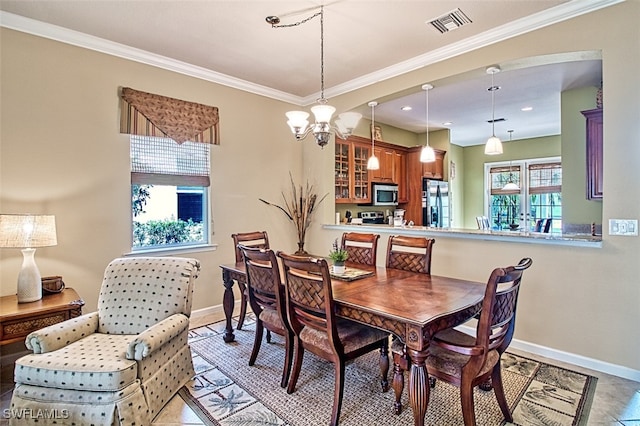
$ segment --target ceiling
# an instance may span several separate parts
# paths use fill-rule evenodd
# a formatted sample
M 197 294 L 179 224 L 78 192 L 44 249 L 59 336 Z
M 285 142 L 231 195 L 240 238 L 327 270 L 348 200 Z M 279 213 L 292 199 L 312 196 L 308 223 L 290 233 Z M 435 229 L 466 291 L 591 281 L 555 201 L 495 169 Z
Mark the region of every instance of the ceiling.
M 161 67 L 303 106 L 313 104 L 320 94 L 320 17 L 285 28 L 274 28 L 264 20 L 268 16 L 279 16 L 281 25 L 296 24 L 313 15 L 324 3 L 324 63 L 325 97 L 329 98 L 519 34 L 617 3 L 622 0 L 470 0 L 453 2 L 449 0 L 351 0 L 323 1 L 115 0 L 1 0 L 0 5 L 0 22 L 2 26 L 50 38 Z M 495 118 L 504 116 L 505 122 L 496 125 L 496 134 L 505 140 L 506 127 L 513 130 L 514 139 L 559 133 L 559 92 L 565 89 L 600 84 L 602 67 L 597 53 L 583 51 L 567 63 L 557 57 L 500 65 L 504 72 L 495 75 L 495 85 L 502 87 L 495 94 Z M 483 143 L 490 134 L 491 95 L 487 90 L 492 79 L 482 69 L 464 76 L 451 77 L 450 81 L 431 82 L 435 87 L 429 94 L 430 128 L 442 128 L 445 121 L 451 121 L 452 142 L 463 146 Z M 384 99 L 376 110 L 376 121 L 418 132 L 425 130 L 424 92 L 418 87 L 414 95 L 406 99 Z M 442 34 L 429 22 L 456 9 L 460 9 L 472 22 Z M 412 114 L 400 114 L 399 105 L 415 104 Z M 531 104 L 535 109 L 525 115 L 514 108 Z M 371 111 L 364 105 L 361 111 L 368 117 Z

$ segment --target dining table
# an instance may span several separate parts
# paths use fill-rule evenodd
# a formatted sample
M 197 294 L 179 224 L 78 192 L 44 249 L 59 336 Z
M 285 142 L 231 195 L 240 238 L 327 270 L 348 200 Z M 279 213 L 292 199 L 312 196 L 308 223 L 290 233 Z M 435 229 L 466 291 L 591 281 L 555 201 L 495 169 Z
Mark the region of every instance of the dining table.
M 411 359 L 408 389 L 409 401 L 416 426 L 423 426 L 429 399 L 429 381 L 425 363 L 431 338 L 439 331 L 462 324 L 476 315 L 481 309 L 486 283 L 471 281 L 450 277 L 418 273 L 389 268 L 347 263 L 347 271 L 362 271 L 361 277 L 356 279 L 352 273 L 346 280 L 332 274 L 332 287 L 337 315 L 390 332 L 405 344 L 407 354 Z M 225 289 L 223 303 L 226 320 L 226 328 L 223 338 L 226 343 L 234 341 L 232 318 L 234 303 L 233 286 L 235 281 L 241 280 L 246 284 L 246 271 L 244 262 L 220 265 Z

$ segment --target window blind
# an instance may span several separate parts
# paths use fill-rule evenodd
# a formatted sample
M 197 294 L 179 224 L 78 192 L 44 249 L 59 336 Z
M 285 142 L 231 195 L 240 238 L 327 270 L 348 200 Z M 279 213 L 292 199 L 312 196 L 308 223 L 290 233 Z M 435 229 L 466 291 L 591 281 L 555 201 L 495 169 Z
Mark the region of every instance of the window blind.
M 149 184 L 183 186 L 210 186 L 210 144 L 195 142 L 185 142 L 177 145 L 173 139 L 145 136 L 131 136 L 131 184 Z
M 557 193 L 561 192 L 562 186 L 562 167 L 560 162 L 550 163 L 530 164 L 528 168 L 529 172 L 529 193 L 532 194 L 553 193 Z

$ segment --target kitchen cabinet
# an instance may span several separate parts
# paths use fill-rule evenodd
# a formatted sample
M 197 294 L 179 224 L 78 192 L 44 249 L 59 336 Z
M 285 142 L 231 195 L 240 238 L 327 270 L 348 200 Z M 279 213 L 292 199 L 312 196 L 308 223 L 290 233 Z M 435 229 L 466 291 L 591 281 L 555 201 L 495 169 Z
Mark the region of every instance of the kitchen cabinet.
M 407 179 L 407 156 L 406 152 L 402 152 L 394 151 L 393 160 L 393 182 L 398 183 L 398 202 L 402 204 L 408 202 Z
M 394 180 L 394 163 L 395 151 L 392 149 L 376 146 L 374 149 L 375 156 L 379 159 L 380 167 L 378 170 L 371 170 L 372 179 L 371 177 L 372 182 L 396 183 Z
M 436 157 L 436 161 L 429 163 L 422 163 L 422 177 L 439 180 L 444 180 L 444 157 L 445 153 L 444 151 L 436 150 L 434 149 Z
M 371 201 L 370 186 L 370 174 L 366 167 L 371 150 L 370 145 L 352 140 L 344 140 L 336 137 L 335 142 L 335 199 L 336 203 L 366 203 Z
M 603 108 L 598 108 L 581 112 L 586 118 L 586 158 L 587 162 L 586 167 L 586 192 L 587 199 L 601 200 L 603 197 Z

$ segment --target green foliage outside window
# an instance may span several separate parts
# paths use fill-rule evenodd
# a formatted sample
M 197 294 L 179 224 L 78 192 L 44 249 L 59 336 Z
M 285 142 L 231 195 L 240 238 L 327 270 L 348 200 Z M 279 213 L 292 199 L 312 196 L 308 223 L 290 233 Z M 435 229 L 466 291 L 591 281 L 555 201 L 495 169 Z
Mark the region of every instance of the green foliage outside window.
M 150 220 L 144 223 L 133 221 L 133 247 L 143 247 L 187 243 L 195 243 L 203 241 L 203 224 L 194 222 L 190 219 L 186 221 L 171 218 L 173 219 L 155 220 Z

